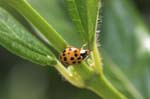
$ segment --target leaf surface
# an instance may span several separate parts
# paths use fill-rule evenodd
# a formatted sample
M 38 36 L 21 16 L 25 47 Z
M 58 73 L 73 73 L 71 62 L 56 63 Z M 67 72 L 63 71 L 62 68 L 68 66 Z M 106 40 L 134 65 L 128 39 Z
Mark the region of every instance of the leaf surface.
M 0 8 L 0 44 L 7 49 L 12 52 L 24 58 L 36 63 L 43 65 L 49 65 L 55 63 L 55 62 L 52 56 L 53 56 L 49 49 L 38 40 L 35 36 L 30 33 L 14 18 L 6 11 L 2 8 Z

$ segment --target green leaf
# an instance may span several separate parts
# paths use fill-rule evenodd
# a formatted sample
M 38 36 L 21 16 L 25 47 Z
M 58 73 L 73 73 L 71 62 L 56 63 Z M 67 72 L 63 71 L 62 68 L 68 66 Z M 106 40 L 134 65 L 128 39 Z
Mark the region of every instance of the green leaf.
M 38 0 L 27 0 L 36 11 L 51 25 L 62 37 L 66 40 L 69 45 L 74 46 L 78 48 L 82 48 L 81 47 L 83 44 L 81 36 L 79 35 L 76 29 L 70 19 L 68 15 L 68 14 L 64 0 L 49 0 L 42 2 L 44 1 Z
M 44 47 L 46 46 L 44 45 L 31 34 L 16 20 L 7 12 L 2 8 L 0 8 L 0 45 L 1 45 L 13 53 L 18 55 L 33 62 L 43 65 L 51 65 L 55 64 L 54 57 L 51 53 L 48 48 Z
M 102 44 L 103 49 L 106 54 L 102 54 L 107 58 L 104 58 L 105 62 L 104 63 L 108 67 L 104 69 L 109 77 L 116 86 L 127 95 L 129 99 L 141 99 L 145 98 L 146 99 L 149 97 L 147 93 L 149 93 L 147 87 L 148 89 L 147 80 L 147 73 L 145 73 L 145 70 L 150 70 L 149 66 L 149 62 L 148 60 L 150 59 L 149 55 L 150 51 L 149 48 L 145 48 L 145 40 L 149 40 L 150 38 L 149 32 L 148 29 L 141 18 L 134 6 L 130 1 L 131 0 L 115 0 L 111 1 L 109 0 L 105 0 L 104 16 L 102 32 L 101 38 Z M 149 46 L 150 42 L 147 42 Z M 132 90 L 129 89 L 131 88 Z
M 87 44 L 90 49 L 93 49 L 93 43 L 95 38 L 96 28 L 97 19 L 98 15 L 99 7 L 100 7 L 99 2 L 100 4 L 99 0 L 66 0 L 69 14 L 70 14 L 72 20 L 78 31 L 82 37 L 84 43 Z
M 9 7 L 11 7 L 21 14 L 23 16 L 24 16 L 25 19 L 29 21 L 27 22 L 30 22 L 36 29 L 40 31 L 40 34 L 44 36 L 45 38 L 46 40 L 47 38 L 48 43 L 51 44 L 52 47 L 59 52 L 60 52 L 65 49 L 68 45 L 67 42 L 63 39 L 51 25 L 47 23 L 47 21 L 34 9 L 32 7 L 26 0 L 9 0 L 4 2 L 6 7 L 6 5 Z

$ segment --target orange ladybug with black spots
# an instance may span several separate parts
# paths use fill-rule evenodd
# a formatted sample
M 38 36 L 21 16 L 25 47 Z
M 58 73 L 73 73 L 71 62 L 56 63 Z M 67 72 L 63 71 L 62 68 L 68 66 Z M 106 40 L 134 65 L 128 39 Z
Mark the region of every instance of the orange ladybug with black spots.
M 88 50 L 82 50 L 81 48 L 81 50 L 77 48 L 73 47 L 69 47 L 67 48 L 60 54 L 59 58 L 62 64 L 67 65 L 77 64 L 82 62 L 82 60 L 83 60 L 89 55 L 90 51 Z

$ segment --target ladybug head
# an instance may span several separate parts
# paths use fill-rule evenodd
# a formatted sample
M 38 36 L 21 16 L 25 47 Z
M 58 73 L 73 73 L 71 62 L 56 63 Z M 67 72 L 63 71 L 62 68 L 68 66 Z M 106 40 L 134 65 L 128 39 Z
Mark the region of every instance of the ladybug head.
M 80 54 L 84 60 L 90 53 L 90 51 L 88 50 L 80 50 Z

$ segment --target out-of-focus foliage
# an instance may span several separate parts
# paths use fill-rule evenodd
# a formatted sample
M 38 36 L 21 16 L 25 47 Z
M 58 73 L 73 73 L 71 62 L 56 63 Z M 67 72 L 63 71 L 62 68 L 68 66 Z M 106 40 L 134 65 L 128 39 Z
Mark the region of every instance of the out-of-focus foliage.
M 150 77 L 148 77 L 150 72 L 149 65 L 149 60 L 150 58 L 149 51 L 144 48 L 144 44 L 145 38 L 149 37 L 148 31 L 141 18 L 137 12 L 134 8 L 134 4 L 129 2 L 131 0 L 103 0 L 104 4 L 102 10 L 103 15 L 101 28 L 102 30 L 100 36 L 100 40 L 101 48 L 103 51 L 102 55 L 104 63 L 104 72 L 114 85 L 131 99 L 131 98 L 142 95 L 146 99 L 150 98 L 149 93 Z M 72 86 L 63 79 L 54 69 L 47 67 L 43 67 L 30 63 L 19 58 L 11 54 L 5 50 L 0 45 L 0 99 L 50 99 L 48 98 L 55 99 L 99 99 L 99 97 L 92 93 L 88 91 L 79 89 Z M 77 32 L 67 14 L 67 11 L 63 11 L 65 8 L 63 0 L 49 0 L 45 1 L 37 0 L 28 0 L 31 5 L 51 24 L 52 24 L 55 29 L 71 44 L 78 47 L 81 47 L 82 43 L 80 36 L 78 36 Z M 132 89 L 134 84 L 135 88 L 136 89 Z M 141 2 L 145 2 L 140 0 L 139 0 Z M 138 91 L 140 94 L 137 94 Z M 145 40 L 148 41 L 149 39 Z
M 104 7 L 103 11 L 104 11 L 102 31 L 101 38 L 101 42 L 102 48 L 104 52 L 104 69 L 106 73 L 110 77 L 111 81 L 131 99 L 135 98 L 136 99 L 141 99 L 143 95 L 145 99 L 146 99 L 150 98 L 149 94 L 149 85 L 150 77 L 148 77 L 150 69 L 150 64 L 148 60 L 150 60 L 150 37 L 148 28 L 146 26 L 134 6 L 133 3 L 129 3 L 130 0 L 116 0 L 108 1 L 110 0 L 105 0 Z M 108 67 L 105 70 L 105 66 L 110 66 Z M 135 89 L 131 87 L 134 85 Z

